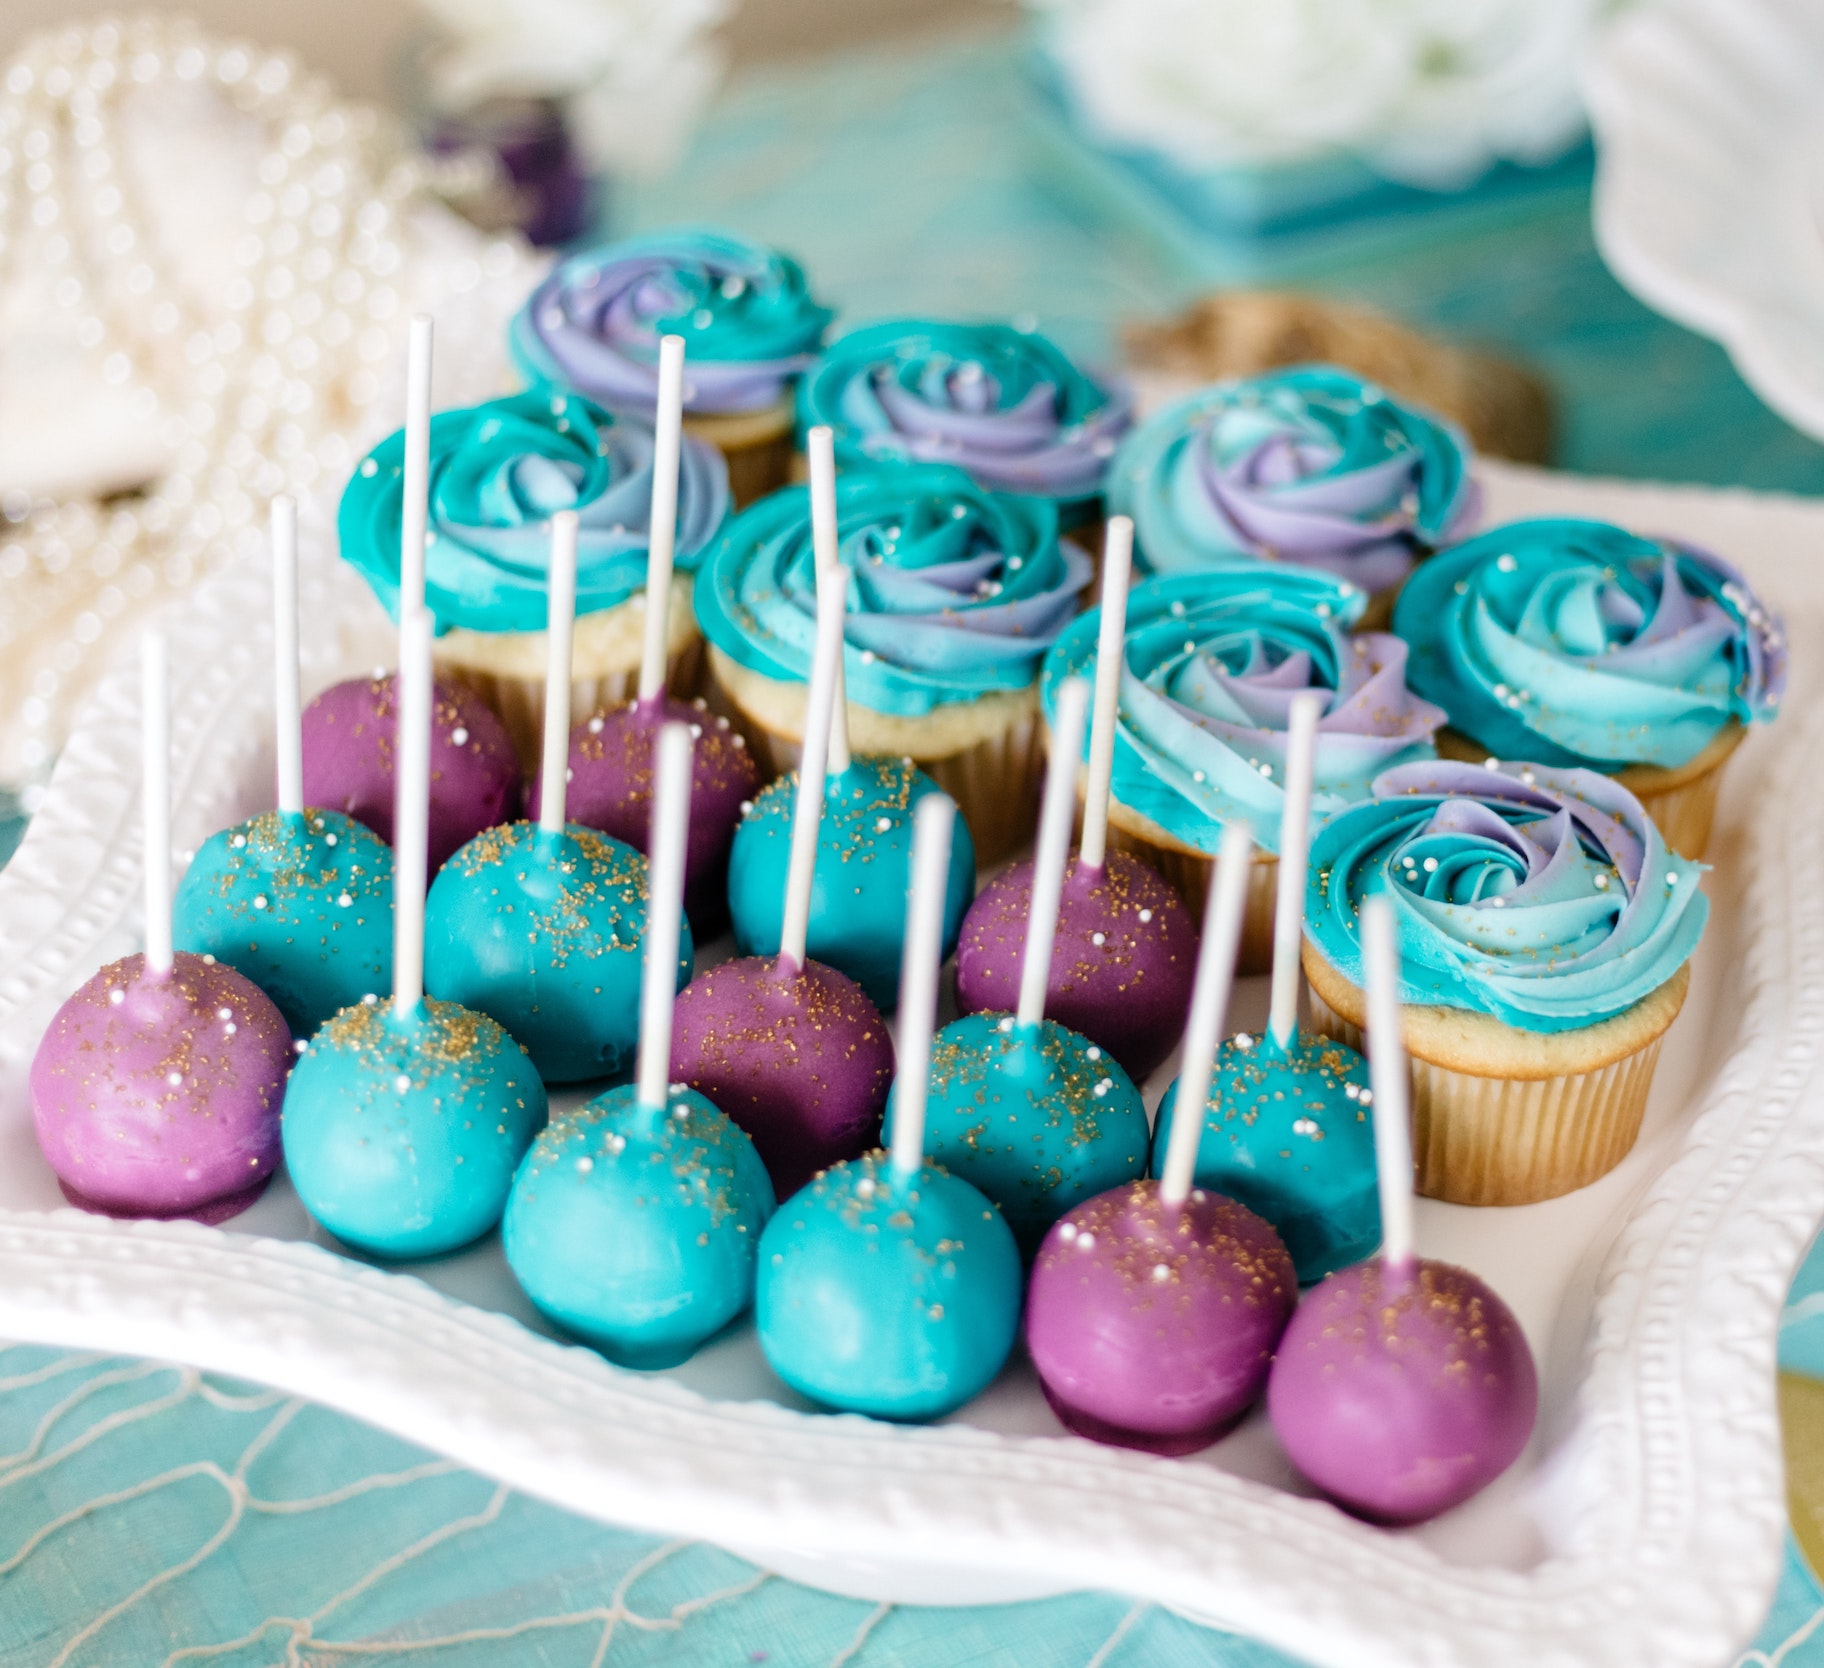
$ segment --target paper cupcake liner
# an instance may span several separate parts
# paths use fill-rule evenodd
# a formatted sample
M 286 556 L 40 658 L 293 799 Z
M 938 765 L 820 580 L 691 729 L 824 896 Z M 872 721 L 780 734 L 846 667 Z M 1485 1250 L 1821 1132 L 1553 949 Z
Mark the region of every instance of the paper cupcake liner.
M 1595 1070 L 1549 1078 L 1482 1077 L 1438 1066 L 1414 1053 L 1410 1055 L 1413 1138 L 1417 1192 L 1427 1197 L 1470 1206 L 1506 1206 L 1540 1202 L 1584 1187 L 1612 1170 L 1635 1144 L 1664 1034 L 1663 1030 L 1642 1048 Z M 1362 1052 L 1363 1031 L 1335 1011 L 1310 988 L 1312 1022 L 1315 1031 Z
M 1177 890 L 1196 921 L 1202 923 L 1214 858 L 1174 842 L 1168 845 L 1151 838 L 1123 815 L 1124 807 L 1111 803 L 1107 837 L 1109 847 L 1131 854 L 1155 869 Z M 1257 849 L 1252 854 L 1237 969 L 1244 975 L 1270 972 L 1278 880 L 1278 857 Z
M 541 759 L 546 679 L 507 676 L 437 653 L 436 670 L 469 686 L 487 702 L 504 723 L 529 780 Z M 624 667 L 599 669 L 585 675 L 572 676 L 571 709 L 573 725 L 599 708 L 624 702 L 638 693 L 639 667 L 637 663 Z M 698 693 L 703 657 L 701 638 L 694 636 L 668 661 L 667 688 L 672 695 L 688 699 Z
M 787 402 L 778 412 L 720 416 L 684 417 L 685 431 L 717 448 L 727 464 L 729 488 L 737 510 L 791 481 L 795 443 L 791 404 Z
M 1018 717 L 1000 732 L 952 753 L 935 757 L 913 756 L 915 763 L 954 799 L 969 828 L 979 864 L 991 864 L 1009 857 L 1032 839 L 1045 766 L 1044 726 L 1037 710 Z M 745 740 L 764 776 L 769 780 L 797 768 L 801 754 L 800 742 L 786 733 L 768 728 L 742 707 L 710 672 L 706 694 L 710 711 L 728 718 Z

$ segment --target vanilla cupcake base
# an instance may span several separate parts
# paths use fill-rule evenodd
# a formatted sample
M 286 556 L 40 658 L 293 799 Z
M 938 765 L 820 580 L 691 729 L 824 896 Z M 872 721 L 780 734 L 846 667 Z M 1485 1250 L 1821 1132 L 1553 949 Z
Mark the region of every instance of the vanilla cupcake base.
M 727 464 L 730 492 L 738 510 L 788 482 L 792 477 L 794 449 L 794 404 L 790 395 L 777 404 L 757 412 L 722 414 L 686 414 L 683 424 L 685 432 L 717 448 Z
M 1195 921 L 1202 923 L 1209 885 L 1217 859 L 1175 838 L 1151 820 L 1112 798 L 1109 807 L 1107 840 L 1110 847 L 1131 854 L 1155 869 L 1183 898 Z M 1278 857 L 1256 846 L 1251 857 L 1237 970 L 1244 975 L 1270 971 L 1278 879 Z
M 435 670 L 473 688 L 501 716 L 527 773 L 536 768 L 541 752 L 546 682 L 547 636 L 545 632 L 483 632 L 457 628 L 434 640 Z M 616 606 L 578 616 L 574 626 L 571 707 L 573 724 L 598 709 L 627 700 L 637 693 L 645 623 L 645 597 L 642 591 Z M 674 574 L 668 618 L 667 688 L 672 695 L 688 698 L 699 691 L 702 643 L 694 619 L 692 579 Z
M 1025 690 L 989 693 L 970 701 L 948 704 L 919 717 L 885 714 L 850 700 L 847 711 L 851 752 L 909 758 L 954 799 L 969 827 L 979 863 L 993 863 L 1012 854 L 1032 838 L 1045 763 L 1044 734 L 1035 685 Z M 765 775 L 778 775 L 797 767 L 804 728 L 807 685 L 773 679 L 744 668 L 712 643 L 708 651 L 711 707 L 737 725 Z
M 1445 1007 L 1404 1006 L 1401 1015 L 1410 1066 L 1416 1188 L 1421 1195 L 1463 1205 L 1492 1206 L 1534 1203 L 1579 1189 L 1611 1171 L 1637 1139 L 1661 1043 L 1689 990 L 1688 964 L 1639 1004 L 1607 1020 L 1568 1032 L 1530 1032 L 1486 1015 Z M 1301 960 L 1310 987 L 1313 1029 L 1360 1051 L 1364 1049 L 1365 995 L 1306 942 Z
M 1733 718 L 1703 750 L 1686 764 L 1676 767 L 1636 765 L 1614 772 L 1612 778 L 1638 798 L 1671 849 L 1691 861 L 1703 860 L 1715 818 L 1725 764 L 1746 737 L 1746 726 Z M 1477 763 L 1487 760 L 1488 751 L 1464 735 L 1447 728 L 1437 733 L 1436 744 L 1441 757 Z

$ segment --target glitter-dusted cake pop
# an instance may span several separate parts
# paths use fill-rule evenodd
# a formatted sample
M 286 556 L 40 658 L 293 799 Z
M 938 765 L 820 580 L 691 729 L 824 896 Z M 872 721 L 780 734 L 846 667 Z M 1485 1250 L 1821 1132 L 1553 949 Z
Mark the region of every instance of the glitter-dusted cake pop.
M 280 1108 L 291 1051 L 291 1036 L 277 1008 L 255 985 L 226 965 L 172 949 L 171 916 L 166 652 L 163 638 L 153 634 L 144 642 L 142 694 L 147 949 L 103 967 L 61 1006 L 38 1045 L 29 1073 L 29 1094 L 39 1147 L 70 1201 L 107 1214 L 225 1221 L 257 1198 L 280 1159 Z
M 666 973 L 678 957 L 692 776 L 690 729 L 672 724 L 659 736 L 653 824 L 648 836 L 653 874 L 644 938 L 651 971 L 643 984 L 638 1082 L 609 1091 L 547 1129 L 535 1142 L 515 1181 L 503 1227 L 508 1265 L 539 1311 L 623 1364 L 639 1367 L 675 1366 L 747 1307 L 753 1295 L 756 1248 L 775 1203 L 771 1182 L 750 1138 L 702 1095 L 668 1081 L 674 990 Z
M 1292 1258 L 1271 1226 L 1236 1200 L 1193 1185 L 1197 1124 L 1189 1119 L 1173 1146 L 1161 1180 L 1128 1182 L 1070 1210 L 1047 1234 L 1034 1263 L 1026 1313 L 1026 1342 L 1048 1400 L 1068 1427 L 1097 1440 L 1169 1454 L 1189 1453 L 1217 1439 L 1252 1405 L 1267 1382 L 1274 1350 L 1298 1299 Z M 1213 1043 L 1220 1034 L 1241 927 L 1248 867 L 1247 831 L 1231 824 L 1211 892 L 1185 1048 L 1187 1067 L 1176 1093 L 1195 1107 L 1206 1100 Z
M 1331 1275 L 1305 1296 L 1281 1343 L 1268 1388 L 1268 1411 L 1276 1434 L 1296 1469 L 1339 1504 L 1374 1521 L 1401 1525 L 1422 1521 L 1463 1502 L 1506 1470 L 1526 1447 L 1538 1412 L 1538 1374 L 1522 1328 L 1500 1297 L 1469 1270 L 1415 1255 L 1412 1228 L 1412 1158 L 1406 1082 L 1407 1066 L 1400 1032 L 1398 956 L 1392 907 L 1383 895 L 1362 905 L 1375 1144 L 1384 1236 L 1381 1255 Z
M 1004 1364 L 1018 1330 L 1021 1269 L 1016 1244 L 1000 1213 L 979 1190 L 922 1157 L 923 1087 L 928 1075 L 953 805 L 935 797 L 920 809 L 903 981 L 898 1125 L 891 1153 L 874 1151 L 827 1169 L 776 1213 L 761 1240 L 756 1301 L 759 1341 L 770 1365 L 789 1386 L 829 1407 L 898 1419 L 934 1418 L 955 1410 L 988 1386 Z
M 373 676 L 340 682 L 317 695 L 303 711 L 303 785 L 306 804 L 345 813 L 391 843 L 394 833 L 394 781 L 397 686 L 395 675 L 377 671 Z M 433 874 L 465 841 L 518 813 L 522 795 L 521 769 L 504 726 L 479 695 L 458 682 L 441 678 L 435 683 L 429 858 Z
M 743 957 L 711 969 L 686 988 L 678 999 L 671 1060 L 672 1078 L 702 1092 L 750 1134 L 768 1168 L 778 1197 L 785 1201 L 825 1166 L 858 1156 L 874 1143 L 892 1076 L 893 1050 L 886 1022 L 858 984 L 841 972 L 806 957 L 806 947 L 827 754 L 836 692 L 847 573 L 832 568 L 823 582 L 809 696 L 804 770 L 799 778 L 778 955 Z
M 423 994 L 424 921 L 431 722 L 430 619 L 414 609 L 402 625 L 400 742 L 394 908 L 394 987 L 391 1001 L 367 1001 L 343 1010 L 315 1034 L 296 1063 L 285 1095 L 283 1137 L 287 1169 L 305 1207 L 330 1233 L 368 1252 L 405 1259 L 455 1251 L 499 1222 L 517 1166 L 548 1111 L 544 1087 L 527 1052 L 489 1016 Z
M 1103 561 L 1101 615 L 1081 844 L 1063 880 L 1045 1001 L 1047 1015 L 1107 1051 L 1136 1082 L 1142 1082 L 1168 1057 L 1182 1034 L 1195 963 L 1197 934 L 1180 896 L 1158 873 L 1129 853 L 1108 851 L 1106 837 L 1132 535 L 1132 522 L 1118 516 L 1110 521 Z M 957 946 L 956 986 L 958 1007 L 964 1014 L 1011 1011 L 1017 1004 L 1033 891 L 1034 861 L 1024 859 L 1001 870 L 980 893 L 965 918 Z
M 566 820 L 566 787 L 559 765 L 567 742 L 577 523 L 574 511 L 553 517 L 553 545 L 547 580 L 548 599 L 545 753 L 548 763 L 538 822 L 513 822 L 478 835 L 449 858 L 430 888 L 425 923 L 428 992 L 489 1014 L 523 1045 L 547 1084 L 626 1076 L 635 1061 L 642 968 L 642 922 L 647 914 L 648 863 L 638 850 Z M 694 947 L 686 924 L 675 979 L 679 986 L 689 978 Z
M 345 814 L 304 808 L 299 707 L 295 505 L 283 495 L 273 503 L 276 704 L 277 808 L 210 836 L 193 858 L 173 899 L 173 930 L 177 948 L 214 957 L 250 979 L 274 1000 L 295 1036 L 307 1037 L 340 1008 L 391 987 L 392 851 L 377 835 Z
M 1307 692 L 1292 700 L 1280 841 L 1270 1017 L 1264 1035 L 1238 1034 L 1221 1045 L 1206 1108 L 1194 1174 L 1199 1185 L 1231 1195 L 1273 1224 L 1292 1255 L 1303 1285 L 1371 1254 L 1381 1238 L 1367 1065 L 1354 1050 L 1325 1036 L 1300 1034 L 1297 1017 L 1313 759 L 1319 698 Z M 1154 1135 L 1153 1174 L 1162 1174 L 1177 1097 L 1174 1090 L 1162 1105 Z
M 1055 923 L 1075 798 L 1074 784 L 1088 689 L 1081 679 L 1068 682 L 1059 694 L 1057 736 L 1045 790 L 1017 1013 L 968 1015 L 947 1026 L 934 1042 L 926 1139 L 933 1159 L 977 1186 L 997 1203 L 1024 1249 L 1032 1251 L 1056 1219 L 1075 1204 L 1144 1173 L 1147 1124 L 1143 1100 L 1126 1072 L 1098 1045 L 1044 1015 Z M 897 1111 L 889 1098 L 888 1134 Z
M 710 717 L 704 701 L 687 702 L 669 694 L 666 686 L 670 604 L 676 531 L 684 351 L 683 338 L 666 334 L 660 344 L 643 648 L 636 697 L 594 712 L 574 728 L 568 744 L 568 813 L 571 820 L 597 829 L 644 853 L 652 817 L 654 746 L 664 723 L 685 722 L 694 735 L 692 809 L 687 856 L 685 907 L 698 933 L 720 929 L 727 921 L 727 862 L 736 824 L 761 786 L 761 775 L 742 738 L 723 717 Z M 542 770 L 528 798 L 532 807 L 542 804 Z

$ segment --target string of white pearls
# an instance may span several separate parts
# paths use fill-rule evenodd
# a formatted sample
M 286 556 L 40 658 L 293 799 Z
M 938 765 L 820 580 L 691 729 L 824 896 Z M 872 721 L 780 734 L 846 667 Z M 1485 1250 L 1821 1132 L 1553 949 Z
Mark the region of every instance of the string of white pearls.
M 401 222 L 420 196 L 464 190 L 473 182 L 411 149 L 405 132 L 370 108 L 342 102 L 285 54 L 213 38 L 184 20 L 147 16 L 50 31 L 27 40 L 0 79 L 0 286 L 30 261 L 108 385 L 124 391 L 132 419 L 156 426 L 172 468 L 140 490 L 112 500 L 0 504 L 0 781 L 28 779 L 49 764 L 70 699 L 130 617 L 162 603 L 258 537 L 271 497 L 340 477 L 366 440 L 409 313 Z M 123 151 L 123 107 L 134 92 L 163 82 L 207 89 L 257 126 L 263 148 L 232 246 L 233 275 L 200 295 L 165 269 Z M 504 239 L 452 267 L 443 280 L 456 293 L 505 274 L 524 258 Z

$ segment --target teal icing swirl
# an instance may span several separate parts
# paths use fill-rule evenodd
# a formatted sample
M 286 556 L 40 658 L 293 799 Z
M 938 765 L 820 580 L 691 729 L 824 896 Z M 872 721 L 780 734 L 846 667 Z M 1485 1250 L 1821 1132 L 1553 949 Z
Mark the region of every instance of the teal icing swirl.
M 1358 986 L 1363 983 L 1358 916 L 1363 899 L 1384 887 L 1395 901 L 1400 933 L 1402 1002 L 1483 1012 L 1525 1030 L 1552 1033 L 1587 1027 L 1631 1008 L 1670 979 L 1695 951 L 1709 910 L 1698 884 L 1703 867 L 1673 855 L 1638 801 L 1622 785 L 1594 771 L 1514 764 L 1492 767 L 1441 761 L 1392 769 L 1374 782 L 1374 798 L 1346 809 L 1320 828 L 1311 846 L 1305 932 L 1331 965 Z
M 1091 564 L 1074 546 L 1059 542 L 1057 508 L 1048 500 L 987 492 L 960 469 L 942 465 L 888 465 L 843 472 L 836 485 L 840 559 L 852 573 L 845 633 L 844 662 L 848 699 L 879 712 L 915 716 L 996 691 L 1030 687 L 1045 652 L 1074 613 Z M 815 640 L 815 569 L 807 488 L 788 486 L 741 512 L 703 563 L 696 591 L 696 611 L 704 636 L 740 665 L 775 680 L 807 679 Z
M 614 416 L 579 397 L 544 389 L 433 416 L 430 431 L 429 526 L 426 554 L 426 601 L 440 633 L 456 627 L 492 632 L 542 630 L 547 622 L 546 576 L 552 515 L 574 509 L 579 517 L 576 611 L 581 615 L 618 605 L 643 587 L 646 573 L 654 439 L 650 429 L 630 418 Z M 398 430 L 368 454 L 350 478 L 337 513 L 341 554 L 364 576 L 387 611 L 397 616 L 403 497 L 404 433 Z M 729 498 L 725 463 L 715 449 L 685 436 L 680 455 L 676 565 L 689 573 L 727 517 Z
M 1394 764 L 1432 756 L 1431 736 L 1445 718 L 1440 710 L 1414 698 L 1404 685 L 1405 645 L 1385 634 L 1346 635 L 1367 603 L 1360 589 L 1308 569 L 1251 562 L 1242 568 L 1152 579 L 1135 587 L 1129 598 L 1112 781 L 1114 799 L 1197 850 L 1214 853 L 1227 820 L 1244 819 L 1258 845 L 1277 851 L 1290 709 L 1294 696 L 1310 688 L 1325 696 L 1315 747 L 1313 814 L 1318 819 L 1369 795 L 1372 777 Z M 1061 681 L 1075 674 L 1094 678 L 1100 608 L 1082 615 L 1067 628 L 1045 661 L 1041 694 L 1049 720 Z
M 1787 653 L 1783 625 L 1755 596 L 1740 573 L 1714 554 L 1675 541 L 1645 539 L 1599 521 L 1531 520 L 1493 529 L 1436 556 L 1411 577 L 1396 606 L 1394 630 L 1411 644 L 1413 686 L 1445 708 L 1455 728 L 1497 755 L 1614 771 L 1636 763 L 1672 768 L 1689 762 L 1734 718 L 1745 723 L 1774 716 L 1785 684 Z

